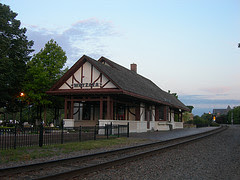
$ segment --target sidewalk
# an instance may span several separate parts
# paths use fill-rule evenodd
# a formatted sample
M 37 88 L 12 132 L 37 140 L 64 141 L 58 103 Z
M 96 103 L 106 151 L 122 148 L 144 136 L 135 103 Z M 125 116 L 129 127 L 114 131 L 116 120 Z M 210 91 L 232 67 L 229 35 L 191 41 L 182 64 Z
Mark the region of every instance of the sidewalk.
M 217 128 L 219 127 L 204 127 L 202 128 L 191 128 L 175 129 L 171 131 L 156 131 L 152 132 L 136 133 L 130 133 L 130 138 L 138 138 L 151 140 L 156 141 L 160 141 L 167 140 L 179 137 L 187 136 L 189 135 L 196 134 L 212 130 Z

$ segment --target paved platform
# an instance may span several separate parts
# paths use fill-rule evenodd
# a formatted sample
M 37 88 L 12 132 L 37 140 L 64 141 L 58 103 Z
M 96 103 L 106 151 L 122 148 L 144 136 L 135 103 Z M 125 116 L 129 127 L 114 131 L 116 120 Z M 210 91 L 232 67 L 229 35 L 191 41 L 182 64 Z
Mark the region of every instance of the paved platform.
M 136 133 L 130 133 L 130 138 L 138 138 L 151 140 L 156 141 L 160 141 L 167 140 L 179 137 L 187 136 L 189 135 L 196 134 L 212 130 L 220 127 L 203 127 L 201 128 L 191 128 L 175 129 L 171 131 L 156 131 L 152 132 Z

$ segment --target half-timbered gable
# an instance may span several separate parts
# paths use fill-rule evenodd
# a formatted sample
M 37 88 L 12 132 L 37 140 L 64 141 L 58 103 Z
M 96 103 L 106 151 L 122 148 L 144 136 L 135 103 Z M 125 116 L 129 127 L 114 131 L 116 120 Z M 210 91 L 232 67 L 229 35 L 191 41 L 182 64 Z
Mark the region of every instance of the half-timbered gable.
M 91 64 L 89 62 L 85 62 L 69 79 L 65 81 L 61 87 L 59 89 L 91 89 L 110 88 L 117 88 L 113 83 L 100 72 Z

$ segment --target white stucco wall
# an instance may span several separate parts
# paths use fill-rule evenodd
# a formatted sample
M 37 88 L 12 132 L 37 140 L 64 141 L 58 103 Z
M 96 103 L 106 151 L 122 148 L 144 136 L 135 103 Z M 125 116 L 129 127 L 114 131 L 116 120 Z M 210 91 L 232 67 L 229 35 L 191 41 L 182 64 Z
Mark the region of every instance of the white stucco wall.
M 73 89 L 81 89 L 81 87 L 76 87 L 72 84 L 78 84 L 79 81 L 81 84 L 81 77 L 83 77 L 82 79 L 82 83 L 86 83 L 90 84 L 91 82 L 91 72 L 92 74 L 92 82 L 93 82 L 99 77 L 100 73 L 93 65 L 93 69 L 92 66 L 89 62 L 85 62 L 74 74 L 74 78 L 75 78 L 74 80 L 72 75 L 59 89 L 69 89 L 71 88 L 67 85 L 73 86 Z M 100 78 L 94 83 L 98 83 L 99 85 L 99 86 L 92 86 L 93 89 L 100 88 L 100 86 L 100 82 L 102 86 L 105 85 L 103 88 L 116 88 L 116 87 L 112 82 L 108 82 L 109 80 L 103 74 L 102 77 L 102 84 L 101 82 L 101 78 Z M 89 85 L 87 86 L 82 87 L 82 89 L 91 89 L 91 86 Z

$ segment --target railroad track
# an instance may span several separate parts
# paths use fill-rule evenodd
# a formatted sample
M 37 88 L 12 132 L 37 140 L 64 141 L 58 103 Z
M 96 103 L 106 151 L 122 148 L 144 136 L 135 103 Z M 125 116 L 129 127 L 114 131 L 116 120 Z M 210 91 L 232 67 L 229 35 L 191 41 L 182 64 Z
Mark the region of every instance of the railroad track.
M 61 179 L 81 178 L 92 172 L 101 171 L 99 170 L 104 169 L 122 164 L 152 155 L 165 151 L 168 149 L 198 140 L 220 132 L 228 128 L 226 127 L 221 127 L 210 131 L 201 133 L 169 140 L 157 142 L 125 148 L 104 152 L 76 157 L 67 159 L 63 159 L 41 163 L 34 164 L 22 166 L 7 168 L 0 169 L 0 179 L 56 179 L 54 178 Z

